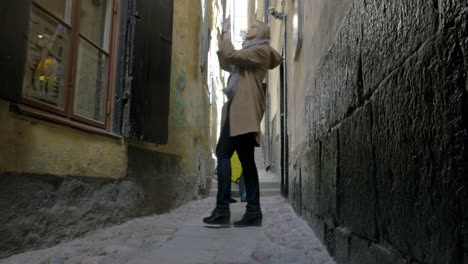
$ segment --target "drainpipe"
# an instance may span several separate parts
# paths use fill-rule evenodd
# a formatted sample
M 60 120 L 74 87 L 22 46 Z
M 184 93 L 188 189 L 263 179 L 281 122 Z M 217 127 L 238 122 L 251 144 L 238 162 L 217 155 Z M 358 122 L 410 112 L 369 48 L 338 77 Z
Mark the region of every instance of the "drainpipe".
M 270 99 L 268 89 L 267 87 L 266 96 L 266 106 L 264 120 L 265 120 L 265 124 L 264 129 L 265 129 L 262 141 L 262 146 L 264 159 L 266 168 L 270 166 L 271 162 L 270 157 L 270 127 L 269 123 L 270 117 Z M 265 0 L 264 17 L 264 21 L 268 26 L 269 22 L 269 0 Z M 265 77 L 265 82 L 267 86 L 268 88 L 269 86 L 269 75 L 268 70 Z

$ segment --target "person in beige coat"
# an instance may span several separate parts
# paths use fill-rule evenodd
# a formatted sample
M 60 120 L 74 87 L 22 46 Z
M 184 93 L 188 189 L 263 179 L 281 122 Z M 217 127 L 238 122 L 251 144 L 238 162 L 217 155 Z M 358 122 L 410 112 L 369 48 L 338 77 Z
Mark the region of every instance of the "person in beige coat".
M 218 55 L 220 65 L 222 69 L 230 72 L 227 86 L 223 90 L 228 99 L 223 108 L 220 137 L 217 144 L 216 153 L 218 164 L 217 170 L 218 176 L 218 190 L 216 206 L 211 215 L 202 220 L 207 226 L 230 226 L 230 214 L 229 203 L 231 195 L 231 170 L 230 159 L 234 152 L 237 151 L 243 170 L 247 196 L 246 212 L 241 220 L 234 222 L 234 227 L 261 226 L 262 220 L 258 174 L 254 158 L 254 148 L 260 145 L 260 124 L 265 111 L 265 92 L 262 87 L 263 81 L 268 70 L 276 67 L 281 64 L 282 58 L 269 44 L 270 33 L 268 25 L 260 21 L 256 21 L 247 33 L 245 41 L 241 50 L 235 50 L 232 44 L 230 36 L 230 24 L 229 19 L 223 22 L 223 29 L 219 46 Z

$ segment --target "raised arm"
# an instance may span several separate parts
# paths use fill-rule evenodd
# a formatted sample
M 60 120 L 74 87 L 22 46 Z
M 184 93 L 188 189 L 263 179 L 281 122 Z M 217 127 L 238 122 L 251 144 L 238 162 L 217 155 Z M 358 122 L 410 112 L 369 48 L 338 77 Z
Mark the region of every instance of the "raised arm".
M 269 50 L 263 45 L 258 45 L 247 49 L 239 50 L 235 50 L 230 40 L 223 39 L 219 47 L 218 56 L 223 59 L 223 63 L 226 65 L 234 65 L 239 67 L 246 68 L 259 67 L 265 65 L 265 61 L 268 57 Z
M 227 62 L 226 60 L 219 51 L 217 53 L 219 62 L 221 69 L 225 70 L 226 71 L 231 72 L 233 69 L 233 65 Z

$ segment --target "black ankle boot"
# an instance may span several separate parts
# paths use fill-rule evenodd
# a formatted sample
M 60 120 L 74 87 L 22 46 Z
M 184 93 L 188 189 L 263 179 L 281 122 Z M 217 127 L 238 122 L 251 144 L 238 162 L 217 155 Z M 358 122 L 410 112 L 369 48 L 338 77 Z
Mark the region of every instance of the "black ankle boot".
M 250 215 L 244 215 L 242 219 L 234 222 L 234 227 L 242 227 L 257 226 L 261 226 L 262 224 L 262 216 L 261 214 L 259 215 L 252 216 Z
M 206 226 L 211 227 L 229 227 L 230 225 L 230 214 L 228 213 L 226 214 L 225 212 L 224 214 L 214 211 L 213 211 L 211 215 L 209 217 L 205 217 L 203 220 Z

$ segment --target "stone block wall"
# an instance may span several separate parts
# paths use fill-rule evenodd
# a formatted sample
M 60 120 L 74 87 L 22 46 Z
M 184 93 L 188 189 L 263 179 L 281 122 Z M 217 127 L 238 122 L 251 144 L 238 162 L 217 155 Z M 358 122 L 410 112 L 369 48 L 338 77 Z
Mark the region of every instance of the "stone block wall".
M 289 168 L 289 198 L 296 209 L 306 218 L 338 263 L 448 263 L 463 263 L 463 220 L 466 209 L 466 148 L 467 106 L 468 35 L 467 30 L 468 12 L 466 0 L 394 0 L 354 0 L 351 5 L 333 44 L 325 56 L 306 93 L 305 121 L 308 148 Z

